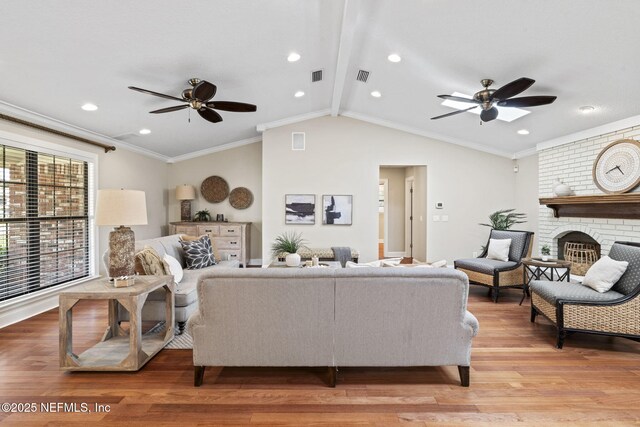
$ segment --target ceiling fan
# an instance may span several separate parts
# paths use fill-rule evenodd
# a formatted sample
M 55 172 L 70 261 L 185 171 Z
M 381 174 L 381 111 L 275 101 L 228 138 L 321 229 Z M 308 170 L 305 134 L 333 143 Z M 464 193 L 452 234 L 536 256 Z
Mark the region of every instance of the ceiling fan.
M 459 102 L 471 103 L 476 105 L 469 108 L 452 112 L 431 118 L 433 120 L 451 116 L 471 110 L 478 107 L 483 108 L 480 114 L 481 122 L 488 122 L 497 118 L 499 112 L 496 106 L 505 107 L 530 107 L 551 104 L 556 100 L 557 96 L 531 96 L 512 98 L 529 88 L 535 81 L 533 79 L 522 77 L 507 84 L 498 89 L 488 89 L 495 82 L 490 79 L 482 79 L 481 83 L 484 89 L 474 94 L 472 99 L 450 95 L 438 95 L 439 98 Z
M 171 112 L 181 110 L 189 107 L 197 111 L 200 116 L 206 120 L 215 123 L 220 122 L 224 119 L 213 109 L 235 112 L 255 112 L 258 108 L 252 104 L 228 101 L 210 101 L 216 94 L 217 88 L 214 84 L 197 78 L 193 78 L 187 81 L 193 87 L 183 90 L 180 98 L 136 87 L 130 86 L 127 88 L 140 92 L 185 103 L 186 104 L 163 108 L 149 112 L 155 114 Z

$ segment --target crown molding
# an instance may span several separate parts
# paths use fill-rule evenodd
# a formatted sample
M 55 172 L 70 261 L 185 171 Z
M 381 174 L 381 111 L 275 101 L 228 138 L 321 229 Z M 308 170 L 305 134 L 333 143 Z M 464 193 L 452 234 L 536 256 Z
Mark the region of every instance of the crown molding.
M 461 146 L 483 152 L 511 159 L 513 158 L 514 154 L 509 152 L 488 147 L 479 144 L 453 138 L 443 135 L 408 126 L 394 122 L 383 120 L 362 114 L 350 111 L 343 111 L 340 116 L 352 118 L 381 126 L 409 133 Z
M 515 160 L 531 156 L 537 154 L 537 150 L 538 151 L 536 147 L 534 147 L 514 153 L 512 158 Z
M 210 154 L 242 146 L 251 144 L 263 141 L 261 136 L 254 137 L 232 142 L 217 146 L 174 157 L 167 160 L 167 163 L 175 163 Z
M 2 101 L 0 101 L 0 112 L 17 118 L 84 138 L 91 139 L 120 148 L 160 160 L 167 161 L 168 157 L 121 141 L 99 133 L 67 123 L 21 107 Z
M 616 121 L 581 131 L 566 135 L 536 144 L 537 151 L 541 151 L 547 149 L 574 142 L 590 138 L 597 137 L 601 135 L 617 131 L 622 129 L 640 125 L 640 115 L 636 115 L 628 118 Z
M 330 109 L 325 109 L 317 111 L 303 114 L 289 117 L 285 118 L 275 121 L 257 125 L 255 129 L 259 132 L 263 132 L 269 129 L 275 128 L 304 121 L 325 116 L 330 115 L 331 111 Z

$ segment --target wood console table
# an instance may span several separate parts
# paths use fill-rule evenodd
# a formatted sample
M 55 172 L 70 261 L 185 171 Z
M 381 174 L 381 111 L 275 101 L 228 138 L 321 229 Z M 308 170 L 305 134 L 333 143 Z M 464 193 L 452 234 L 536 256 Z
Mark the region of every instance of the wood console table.
M 105 278 L 96 279 L 60 293 L 59 317 L 60 331 L 59 339 L 60 367 L 69 371 L 137 371 L 145 364 L 173 338 L 175 321 L 174 308 L 175 297 L 173 276 L 136 276 L 134 285 L 117 289 Z M 100 299 L 109 301 L 109 324 L 101 341 L 79 355 L 74 354 L 72 348 L 72 307 L 82 299 Z M 141 312 L 149 293 L 164 287 L 166 294 L 166 314 L 165 329 L 161 332 L 141 334 L 142 319 Z M 130 312 L 129 335 L 118 324 L 118 303 Z

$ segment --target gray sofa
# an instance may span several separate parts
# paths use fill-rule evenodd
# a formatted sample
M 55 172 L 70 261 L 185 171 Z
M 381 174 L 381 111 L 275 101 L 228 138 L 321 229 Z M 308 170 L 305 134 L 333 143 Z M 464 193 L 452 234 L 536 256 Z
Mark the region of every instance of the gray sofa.
M 193 357 L 196 387 L 202 383 L 206 366 L 325 366 L 329 368 L 329 383 L 334 387 L 337 366 L 427 366 L 458 365 L 462 386 L 468 386 L 471 346 L 471 340 L 478 332 L 478 321 L 467 309 L 468 281 L 464 274 L 450 269 L 394 268 L 310 269 L 263 269 L 216 270 L 200 277 L 198 284 L 199 310 L 189 320 L 188 327 L 193 337 Z
M 219 261 L 216 265 L 202 269 L 192 270 L 183 269 L 183 279 L 176 284 L 175 301 L 175 319 L 177 323 L 179 333 L 183 333 L 187 320 L 197 310 L 198 302 L 196 287 L 199 277 L 214 270 L 223 269 L 239 269 L 239 261 L 233 260 L 231 261 Z M 185 262 L 182 248 L 179 241 L 180 235 L 176 234 L 167 236 L 145 240 L 136 241 L 135 246 L 136 252 L 147 246 L 151 247 L 157 251 L 161 257 L 167 254 L 177 259 L 184 268 Z M 150 294 L 142 311 L 142 318 L 146 320 L 163 320 L 165 315 L 164 300 L 164 289 Z M 122 318 L 128 318 L 124 312 Z

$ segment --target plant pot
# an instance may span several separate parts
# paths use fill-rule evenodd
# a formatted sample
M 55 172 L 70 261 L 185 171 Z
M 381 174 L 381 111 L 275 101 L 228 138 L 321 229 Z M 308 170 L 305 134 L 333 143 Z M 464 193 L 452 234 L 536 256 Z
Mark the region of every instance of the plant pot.
M 301 259 L 300 255 L 296 253 L 294 253 L 286 255 L 285 260 L 287 266 L 292 267 L 296 267 L 300 265 Z
M 549 260 L 549 256 L 547 255 L 542 255 L 541 257 L 542 261 L 546 262 L 547 261 Z

